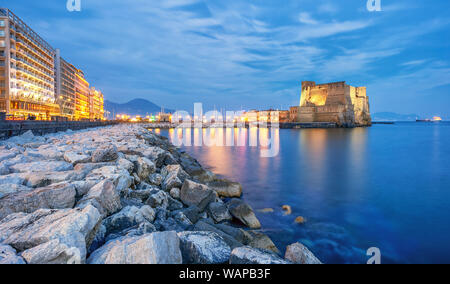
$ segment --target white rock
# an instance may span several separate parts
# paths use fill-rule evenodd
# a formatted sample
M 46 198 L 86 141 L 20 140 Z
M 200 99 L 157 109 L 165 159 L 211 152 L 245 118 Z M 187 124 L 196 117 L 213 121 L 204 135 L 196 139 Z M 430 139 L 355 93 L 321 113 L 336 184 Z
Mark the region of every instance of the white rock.
M 110 241 L 105 245 L 92 253 L 87 262 L 90 264 L 181 264 L 182 262 L 179 239 L 175 232 L 157 232 L 138 237 L 125 237 Z

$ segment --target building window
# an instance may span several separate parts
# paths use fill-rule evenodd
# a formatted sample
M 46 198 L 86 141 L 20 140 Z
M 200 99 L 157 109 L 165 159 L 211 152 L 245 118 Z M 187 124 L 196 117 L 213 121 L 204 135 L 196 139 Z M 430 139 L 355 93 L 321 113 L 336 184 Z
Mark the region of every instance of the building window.
M 5 37 L 5 31 L 1 30 L 0 31 L 0 37 Z
M 5 21 L 4 20 L 0 20 L 0 27 L 4 27 L 5 25 Z
M 4 40 L 0 40 L 0 47 L 5 47 L 6 45 Z

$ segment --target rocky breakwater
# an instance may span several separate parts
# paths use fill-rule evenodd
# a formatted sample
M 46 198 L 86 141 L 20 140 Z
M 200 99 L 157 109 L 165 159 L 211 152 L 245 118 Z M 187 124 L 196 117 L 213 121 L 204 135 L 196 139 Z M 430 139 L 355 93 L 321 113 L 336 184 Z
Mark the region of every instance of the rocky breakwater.
M 285 258 L 280 257 L 278 250 L 269 237 L 258 231 L 261 226 L 251 207 L 240 199 L 242 188 L 240 184 L 218 178 L 212 173 L 203 169 L 195 159 L 171 145 L 167 139 L 155 135 L 143 128 L 135 125 L 120 125 L 74 132 L 70 131 L 39 137 L 29 133 L 1 142 L 0 149 L 0 263 L 31 264 L 76 264 L 80 263 L 99 264 L 220 264 L 224 263 L 255 264 L 320 263 L 301 243 L 290 246 Z

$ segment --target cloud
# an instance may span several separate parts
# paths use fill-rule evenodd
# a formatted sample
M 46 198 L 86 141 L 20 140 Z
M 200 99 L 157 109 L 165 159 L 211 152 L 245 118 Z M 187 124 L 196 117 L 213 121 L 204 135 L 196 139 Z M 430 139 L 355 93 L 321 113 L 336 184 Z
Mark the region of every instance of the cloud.
M 47 14 L 32 0 L 17 0 L 8 5 L 22 7 L 21 14 L 27 15 L 27 21 L 37 23 L 32 25 L 50 42 L 61 49 L 67 60 L 83 69 L 94 86 L 104 90 L 107 98 L 114 101 L 124 102 L 137 97 L 143 97 L 170 108 L 187 108 L 195 101 L 237 108 L 244 104 L 252 108 L 274 106 L 292 103 L 297 104 L 299 99 L 299 85 L 302 80 L 330 81 L 343 80 L 374 86 L 376 82 L 396 80 L 402 84 L 413 84 L 419 75 L 407 76 L 421 69 L 434 75 L 428 79 L 438 79 L 438 70 L 446 74 L 449 63 L 445 56 L 448 51 L 432 49 L 449 34 L 444 28 L 448 26 L 448 20 L 441 15 L 433 19 L 426 13 L 406 15 L 404 20 L 399 8 L 385 6 L 393 13 L 358 13 L 358 9 L 365 6 L 365 0 L 356 6 L 353 1 L 284 0 L 282 5 L 277 1 L 247 1 L 179 0 L 159 1 L 137 0 L 130 1 L 112 0 L 105 1 L 91 0 L 83 2 L 83 11 L 77 14 L 59 11 Z M 49 0 L 44 9 L 57 10 L 60 1 Z M 441 31 L 440 41 L 429 41 L 423 37 Z M 442 66 L 430 65 L 431 60 L 422 62 L 414 58 L 435 58 L 434 65 L 441 58 Z M 422 54 L 425 44 L 432 54 Z M 29 11 L 23 3 L 29 1 Z M 380 90 L 379 97 L 384 96 Z
M 319 23 L 319 22 L 315 20 L 311 17 L 309 13 L 303 12 L 301 14 L 300 12 L 299 19 L 300 23 L 311 25 L 315 25 Z

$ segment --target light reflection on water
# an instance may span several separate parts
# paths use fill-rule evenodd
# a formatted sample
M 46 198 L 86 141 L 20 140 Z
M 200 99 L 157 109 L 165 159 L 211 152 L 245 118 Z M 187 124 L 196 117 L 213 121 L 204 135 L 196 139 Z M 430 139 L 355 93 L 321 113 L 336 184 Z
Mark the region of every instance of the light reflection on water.
M 235 147 L 183 147 L 193 156 L 216 173 L 242 183 L 244 188 L 244 199 L 252 205 L 261 221 L 265 231 L 281 249 L 294 242 L 300 241 L 309 247 L 322 260 L 328 263 L 365 263 L 368 258 L 365 253 L 369 247 L 379 247 L 383 255 L 382 262 L 421 263 L 450 263 L 450 243 L 447 236 L 450 232 L 450 164 L 448 160 L 450 156 L 450 123 L 433 124 L 398 123 L 394 125 L 376 125 L 372 128 L 334 129 L 278 130 L 273 136 L 268 129 L 237 129 L 193 130 L 191 140 L 221 137 L 225 142 L 233 140 Z M 272 158 L 261 158 L 261 146 L 271 138 L 278 143 L 280 154 Z M 290 216 L 284 216 L 280 206 L 290 204 L 294 213 Z M 308 220 L 303 226 L 293 223 L 297 216 L 303 216 Z M 273 208 L 276 212 L 267 214 L 256 211 L 265 208 Z M 174 131 L 162 130 L 160 134 L 173 137 Z

